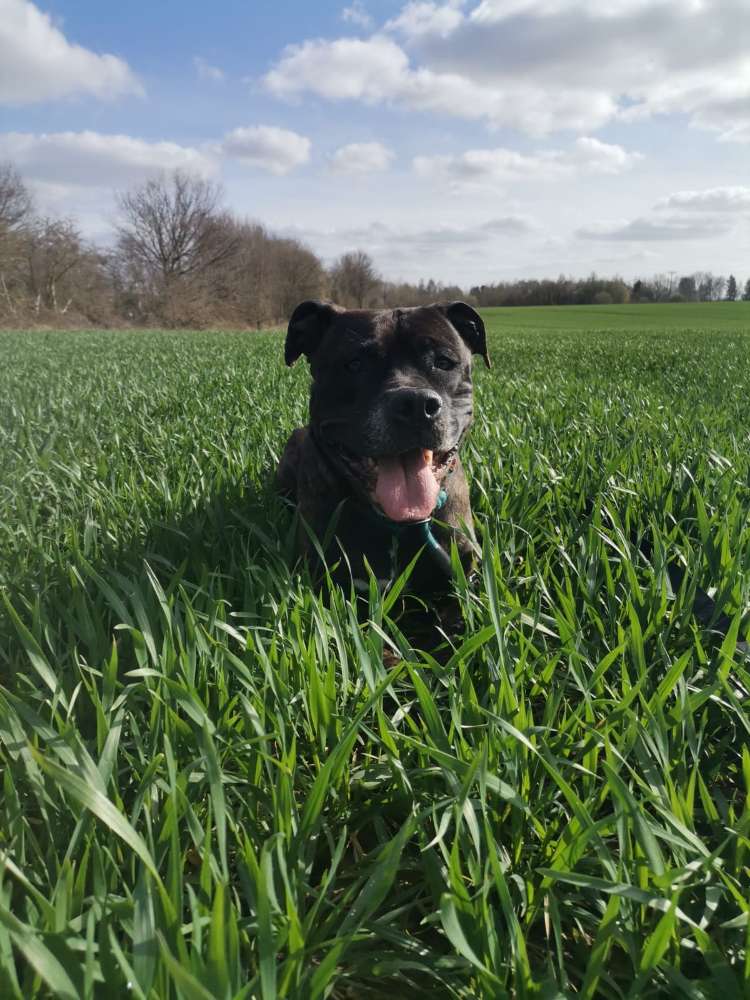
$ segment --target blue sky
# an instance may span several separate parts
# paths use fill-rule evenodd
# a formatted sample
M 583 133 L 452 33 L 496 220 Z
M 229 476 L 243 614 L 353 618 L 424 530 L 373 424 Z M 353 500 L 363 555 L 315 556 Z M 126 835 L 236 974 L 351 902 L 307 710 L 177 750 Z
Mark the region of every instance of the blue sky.
M 113 193 L 176 166 L 203 174 L 223 185 L 228 208 L 303 240 L 328 260 L 354 247 L 369 250 L 386 277 L 472 283 L 525 276 L 619 272 L 629 278 L 668 270 L 750 275 L 750 0 L 408 0 L 275 3 L 227 0 L 211 5 L 171 1 L 118 4 L 78 0 L 0 0 L 0 157 L 17 163 L 42 211 L 77 217 L 88 236 L 106 242 L 116 219 Z

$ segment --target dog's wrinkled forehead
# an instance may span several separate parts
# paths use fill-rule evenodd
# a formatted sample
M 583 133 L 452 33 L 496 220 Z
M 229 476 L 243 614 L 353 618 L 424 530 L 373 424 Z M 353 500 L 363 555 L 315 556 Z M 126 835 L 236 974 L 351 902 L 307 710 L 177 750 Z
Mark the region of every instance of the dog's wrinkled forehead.
M 324 349 L 318 352 L 321 363 L 332 364 L 359 351 L 382 358 L 387 358 L 429 345 L 435 346 L 450 347 L 468 360 L 470 351 L 450 323 L 436 310 L 422 308 L 378 311 L 346 311 L 337 316 L 325 334 L 321 345 Z
M 324 338 L 325 354 L 331 356 L 349 353 L 352 348 L 368 348 L 386 350 L 392 341 L 395 328 L 394 319 L 390 311 L 347 310 L 338 315 L 327 330 Z
M 321 352 L 330 358 L 358 345 L 382 353 L 412 346 L 420 339 L 432 341 L 433 346 L 451 345 L 463 355 L 467 352 L 481 355 L 490 367 L 484 324 L 479 314 L 467 303 L 457 302 L 418 307 L 377 311 L 367 310 L 346 310 L 331 303 L 307 301 L 296 308 L 290 320 L 285 347 L 285 361 L 290 366 L 303 354 L 313 363 Z

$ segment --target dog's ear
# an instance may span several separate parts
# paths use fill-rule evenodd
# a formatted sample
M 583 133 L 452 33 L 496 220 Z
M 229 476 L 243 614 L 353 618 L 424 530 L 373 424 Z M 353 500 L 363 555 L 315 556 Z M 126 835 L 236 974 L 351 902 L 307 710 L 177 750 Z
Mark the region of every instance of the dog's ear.
M 491 368 L 491 364 L 487 348 L 485 327 L 482 318 L 475 309 L 460 300 L 452 303 L 438 305 L 439 310 L 443 313 L 472 351 L 472 353 L 482 355 L 487 368 Z
M 323 336 L 335 317 L 342 310 L 333 304 L 314 300 L 306 300 L 296 307 L 289 321 L 284 354 L 286 365 L 291 366 L 303 353 L 309 359 L 321 343 Z

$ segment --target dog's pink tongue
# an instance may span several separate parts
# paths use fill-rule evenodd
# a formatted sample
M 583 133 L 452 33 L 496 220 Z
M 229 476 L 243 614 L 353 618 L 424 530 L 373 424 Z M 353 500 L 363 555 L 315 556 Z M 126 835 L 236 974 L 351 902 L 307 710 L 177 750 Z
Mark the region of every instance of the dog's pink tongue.
M 437 503 L 440 486 L 432 470 L 432 451 L 417 449 L 398 456 L 378 458 L 378 474 L 374 497 L 387 517 L 394 521 L 404 521 L 421 520 L 429 517 Z

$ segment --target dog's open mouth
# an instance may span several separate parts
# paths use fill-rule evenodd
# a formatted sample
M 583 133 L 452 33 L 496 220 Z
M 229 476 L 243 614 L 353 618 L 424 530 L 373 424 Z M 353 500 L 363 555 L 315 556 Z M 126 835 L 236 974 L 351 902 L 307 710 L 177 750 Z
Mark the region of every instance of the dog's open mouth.
M 399 522 L 419 521 L 430 517 L 438 502 L 442 481 L 455 464 L 457 448 L 442 452 L 420 448 L 389 456 L 367 457 L 356 455 L 339 445 L 339 455 L 351 474 L 359 480 L 373 505 L 391 520 Z

